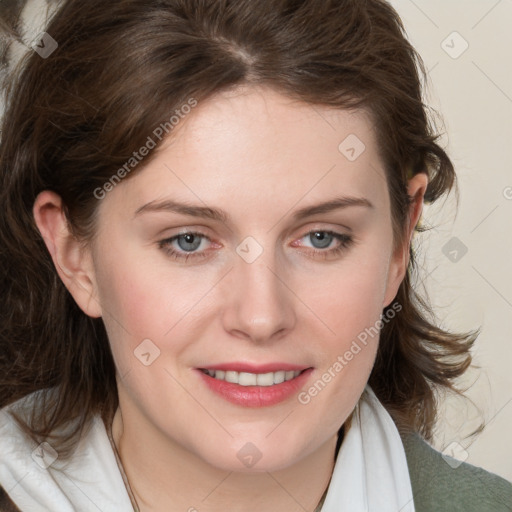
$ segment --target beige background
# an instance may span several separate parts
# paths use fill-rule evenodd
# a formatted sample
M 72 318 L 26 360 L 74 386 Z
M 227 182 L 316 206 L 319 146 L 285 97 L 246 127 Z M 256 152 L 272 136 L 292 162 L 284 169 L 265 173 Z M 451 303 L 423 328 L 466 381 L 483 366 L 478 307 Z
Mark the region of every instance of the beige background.
M 421 260 L 425 285 L 445 328 L 465 330 L 483 326 L 474 351 L 474 360 L 482 369 L 470 373 L 465 381 L 474 406 L 455 400 L 447 400 L 436 438 L 436 447 L 473 464 L 478 465 L 512 480 L 512 441 L 510 437 L 512 418 L 512 274 L 510 267 L 512 255 L 512 0 L 395 0 L 390 2 L 400 14 L 412 43 L 422 56 L 430 75 L 428 103 L 441 112 L 445 124 L 443 140 L 458 172 L 461 199 L 455 216 L 455 200 L 448 201 L 440 213 L 437 206 L 425 208 L 425 220 L 435 228 L 417 240 L 417 250 L 429 255 Z M 487 425 L 483 432 L 470 438 L 466 438 L 479 424 L 479 420 L 485 420 Z M 468 248 L 464 256 L 457 239 L 446 246 L 454 236 Z
M 512 256 L 512 0 L 391 0 L 403 20 L 411 41 L 423 57 L 430 79 L 427 103 L 440 111 L 445 123 L 443 140 L 457 168 L 460 187 L 460 204 L 456 215 L 453 197 L 444 204 L 440 213 L 438 206 L 425 207 L 425 220 L 434 228 L 415 240 L 422 276 L 421 282 L 434 303 L 443 327 L 466 330 L 481 326 L 482 331 L 474 350 L 475 361 L 482 369 L 468 373 L 465 383 L 473 403 L 452 399 L 444 400 L 434 446 L 446 453 L 499 474 L 512 481 L 512 442 L 509 436 L 512 423 L 512 273 L 509 267 Z M 39 31 L 44 0 L 29 0 L 26 21 L 28 26 L 39 25 L 26 36 L 27 45 Z M 487 425 L 483 432 L 468 437 L 483 419 Z

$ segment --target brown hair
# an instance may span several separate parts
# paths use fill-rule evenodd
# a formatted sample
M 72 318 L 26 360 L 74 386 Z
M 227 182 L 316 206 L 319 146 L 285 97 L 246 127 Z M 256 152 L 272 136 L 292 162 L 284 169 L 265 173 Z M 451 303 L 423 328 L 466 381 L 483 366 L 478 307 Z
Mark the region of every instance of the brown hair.
M 113 358 L 102 319 L 89 318 L 80 310 L 58 276 L 31 212 L 37 193 L 48 188 L 62 196 L 72 234 L 85 242 L 94 238 L 98 202 L 93 191 L 104 185 L 163 121 L 193 97 L 200 102 L 217 92 L 245 83 L 267 85 L 297 100 L 339 108 L 364 108 L 372 117 L 390 192 L 395 244 L 403 242 L 408 209 L 407 179 L 417 173 L 428 173 L 429 181 L 425 202 L 432 202 L 451 190 L 456 180 L 453 165 L 441 146 L 423 100 L 420 78 L 427 79 L 424 63 L 408 41 L 399 15 L 383 0 L 166 0 L 155 2 L 138 0 L 66 0 L 46 28 L 59 46 L 47 59 L 29 51 L 6 85 L 7 110 L 3 121 L 0 151 L 0 199 L 3 211 L 0 226 L 0 407 L 36 391 L 40 391 L 33 415 L 23 427 L 37 440 L 47 439 L 52 431 L 74 420 L 76 430 L 67 430 L 66 440 L 75 440 L 94 413 L 110 416 L 118 404 Z M 402 431 L 416 431 L 431 440 L 436 414 L 436 389 L 456 389 L 452 381 L 463 373 L 471 362 L 469 350 L 478 332 L 452 334 L 436 326 L 432 310 L 411 286 L 417 269 L 411 247 L 409 269 L 396 297 L 403 309 L 381 329 L 379 350 L 369 383 Z M 154 150 L 132 174 L 151 162 Z

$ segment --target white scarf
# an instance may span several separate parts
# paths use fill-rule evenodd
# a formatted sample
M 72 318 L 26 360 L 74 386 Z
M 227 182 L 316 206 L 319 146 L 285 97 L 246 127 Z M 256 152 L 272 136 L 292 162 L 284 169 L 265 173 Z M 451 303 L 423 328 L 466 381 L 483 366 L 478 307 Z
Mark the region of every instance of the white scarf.
M 4 411 L 0 411 L 0 483 L 22 512 L 71 512 L 86 510 L 100 510 L 104 512 L 125 512 L 133 510 L 102 419 L 96 417 L 88 434 L 81 439 L 71 462 L 64 472 L 58 472 L 58 459 L 47 468 L 41 467 L 41 458 L 32 452 L 37 446 L 26 440 L 12 418 Z M 371 389 L 367 386 L 353 413 L 352 423 L 341 444 L 326 497 L 320 512 L 414 512 L 412 492 L 404 449 L 397 429 L 391 418 Z M 46 458 L 51 457 L 47 452 L 42 459 Z
M 367 385 L 355 409 L 350 427 L 344 438 L 339 451 L 326 497 L 320 512 L 415 512 L 413 496 L 404 448 L 398 431 L 388 412 L 378 400 L 371 388 Z

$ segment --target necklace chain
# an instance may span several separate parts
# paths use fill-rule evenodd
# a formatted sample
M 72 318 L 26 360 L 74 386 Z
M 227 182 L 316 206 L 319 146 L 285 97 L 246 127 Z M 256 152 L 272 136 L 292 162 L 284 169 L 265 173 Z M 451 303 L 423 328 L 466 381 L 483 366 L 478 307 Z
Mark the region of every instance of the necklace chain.
M 137 502 L 127 476 L 115 443 L 113 438 L 111 424 L 109 424 L 107 428 L 107 434 L 113 450 L 116 460 L 119 469 L 126 489 L 130 499 L 133 508 L 133 512 L 140 512 L 140 508 Z

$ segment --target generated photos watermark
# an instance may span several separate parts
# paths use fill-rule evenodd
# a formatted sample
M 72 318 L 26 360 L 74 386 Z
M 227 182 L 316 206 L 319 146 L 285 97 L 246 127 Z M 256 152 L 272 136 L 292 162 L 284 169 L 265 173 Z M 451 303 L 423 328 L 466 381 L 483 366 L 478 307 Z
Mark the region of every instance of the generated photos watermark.
M 105 198 L 108 192 L 112 191 L 116 185 L 134 169 L 138 166 L 141 161 L 149 154 L 151 150 L 155 148 L 158 142 L 162 141 L 191 111 L 198 103 L 195 98 L 191 98 L 171 115 L 168 121 L 164 121 L 153 130 L 152 134 L 148 136 L 146 141 L 142 147 L 140 147 L 138 151 L 134 151 L 131 157 L 104 183 L 102 187 L 97 187 L 93 193 L 96 199 L 100 200 Z
M 316 396 L 354 359 L 368 343 L 368 341 L 378 335 L 383 326 L 391 321 L 402 309 L 402 305 L 396 301 L 381 317 L 375 324 L 358 334 L 357 338 L 353 340 L 349 348 L 342 355 L 338 355 L 335 362 L 306 390 L 298 394 L 298 400 L 300 404 L 307 405 Z

